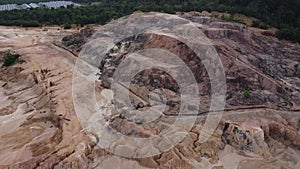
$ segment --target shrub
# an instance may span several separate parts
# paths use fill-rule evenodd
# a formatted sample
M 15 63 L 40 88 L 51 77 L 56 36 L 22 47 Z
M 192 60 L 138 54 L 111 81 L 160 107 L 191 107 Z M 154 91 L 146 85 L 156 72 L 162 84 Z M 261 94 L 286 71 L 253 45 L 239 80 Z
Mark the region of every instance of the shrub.
M 256 21 L 253 21 L 251 26 L 254 27 L 267 30 L 268 29 L 271 27 L 269 25 L 258 20 L 254 20 Z
M 245 98 L 250 98 L 251 96 L 251 95 L 250 91 L 246 90 L 245 91 L 244 89 L 243 94 Z
M 280 28 L 278 32 L 277 30 L 276 36 L 280 39 L 284 39 L 289 40 L 293 42 L 297 42 L 300 43 L 300 29 L 286 26 L 287 27 Z
M 66 46 L 70 46 L 74 44 L 74 41 L 70 40 L 66 41 L 65 44 Z
M 266 30 L 270 28 L 270 26 L 264 23 L 261 23 L 258 27 L 261 29 L 265 29 Z
M 69 24 L 65 24 L 64 27 L 64 29 L 71 29 L 71 25 Z
M 284 98 L 284 103 L 287 105 L 291 105 L 292 103 L 290 99 L 288 98 Z
M 251 25 L 253 27 L 259 27 L 260 23 L 258 20 L 254 20 Z
M 4 57 L 2 67 L 7 67 L 19 62 L 20 64 L 20 62 L 24 62 L 24 61 L 19 59 L 20 55 L 18 54 L 14 54 L 10 52 L 6 52 L 4 55 Z
M 219 18 L 219 14 L 215 13 L 212 13 L 211 17 L 215 18 Z
M 227 21 L 231 21 L 231 17 L 227 15 L 223 14 L 221 17 L 222 20 Z

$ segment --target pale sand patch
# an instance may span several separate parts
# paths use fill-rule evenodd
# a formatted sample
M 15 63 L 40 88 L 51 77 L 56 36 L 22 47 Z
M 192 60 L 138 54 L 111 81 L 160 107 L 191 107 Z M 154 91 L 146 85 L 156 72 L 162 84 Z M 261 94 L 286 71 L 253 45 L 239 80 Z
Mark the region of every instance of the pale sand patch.
M 255 159 L 253 158 L 244 157 L 244 156 L 238 154 L 238 151 L 231 146 L 230 145 L 226 145 L 224 150 L 220 151 L 220 152 L 219 156 L 221 161 L 224 168 L 225 169 L 238 169 L 240 162 L 247 159 Z M 257 159 L 263 159 L 261 158 L 254 158 Z
M 0 89 L 0 109 L 1 109 L 9 105 L 10 105 L 11 101 L 7 99 L 9 97 L 5 96 L 4 91 Z M 0 82 L 1 87 L 2 85 L 4 84 Z

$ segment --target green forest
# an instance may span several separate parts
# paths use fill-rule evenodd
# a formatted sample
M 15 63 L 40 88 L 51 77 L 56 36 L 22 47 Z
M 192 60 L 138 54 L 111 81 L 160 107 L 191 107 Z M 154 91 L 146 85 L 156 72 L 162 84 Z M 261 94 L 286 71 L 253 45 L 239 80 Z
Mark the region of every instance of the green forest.
M 95 2 L 97 0 L 73 0 L 73 2 L 87 4 L 81 7 L 73 7 L 54 9 L 48 9 L 42 8 L 38 9 L 20 10 L 6 11 L 0 12 L 0 24 L 10 26 L 12 25 L 28 27 L 47 25 L 63 25 L 76 24 L 80 25 L 95 24 L 104 24 L 114 19 L 130 14 L 135 11 L 142 11 L 146 12 L 151 11 L 155 11 L 169 13 L 194 11 L 200 11 L 204 10 L 213 11 L 227 12 L 232 14 L 239 13 L 257 18 L 271 26 L 278 28 L 277 37 L 282 39 L 286 39 L 295 42 L 300 42 L 300 0 L 234 0 L 190 0 L 186 1 L 182 0 L 101 0 L 99 5 L 90 5 L 91 2 Z M 20 3 L 42 1 L 40 0 L 0 0 L 0 3 Z
M 51 0 L 0 0 L 0 5 L 5 4 L 17 4 L 30 3 L 35 2 L 33 3 L 42 2 L 47 2 Z M 53 0 L 55 1 L 57 0 Z
M 45 2 L 54 1 L 64 1 L 62 0 L 0 0 L 0 5 L 5 4 L 16 4 L 31 3 Z M 88 3 L 98 1 L 96 0 L 64 0 L 66 1 L 70 1 L 78 3 Z

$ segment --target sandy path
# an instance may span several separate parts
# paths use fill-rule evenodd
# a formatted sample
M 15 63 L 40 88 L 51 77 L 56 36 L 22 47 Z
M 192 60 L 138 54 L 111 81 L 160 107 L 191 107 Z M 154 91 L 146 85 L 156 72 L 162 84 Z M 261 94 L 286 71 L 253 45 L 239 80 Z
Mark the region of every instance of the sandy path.
M 0 116 L 0 146 L 1 152 L 0 161 L 0 165 L 9 165 L 30 160 L 36 153 L 30 147 L 38 142 L 41 145 L 47 143 L 48 140 L 54 137 L 57 132 L 64 129 L 64 134 L 72 139 L 73 131 L 80 127 L 76 119 L 71 96 L 72 80 L 72 69 L 76 59 L 74 55 L 66 50 L 58 47 L 53 44 L 54 41 L 59 41 L 71 31 L 60 31 L 53 29 L 46 31 L 36 28 L 27 30 L 23 28 L 14 28 L 0 27 L 0 51 L 12 50 L 20 54 L 25 63 L 12 66 L 24 69 L 17 77 L 17 83 L 9 83 L 13 90 L 22 89 L 17 95 L 10 95 L 11 99 L 16 97 L 15 101 L 8 98 L 3 92 L 15 93 L 0 87 L 0 108 L 8 106 L 12 101 L 16 107 L 16 111 L 6 116 Z M 59 146 L 55 145 L 48 145 L 49 150 L 43 150 L 45 155 L 66 146 L 72 146 L 72 142 L 68 142 L 66 138 L 64 143 Z M 61 126 L 54 127 L 55 123 L 52 118 L 53 115 L 54 119 L 61 118 L 72 119 L 73 121 L 62 122 Z M 25 86 L 32 86 L 30 79 L 32 72 L 40 83 L 29 88 Z M 63 127 L 67 123 L 73 126 L 71 130 Z M 77 142 L 82 140 L 82 136 L 75 133 L 78 137 Z M 23 104 L 17 103 L 22 100 L 29 104 Z M 41 72 L 43 70 L 51 71 L 46 74 Z M 15 134 L 21 132 L 27 135 L 21 135 Z M 67 152 L 74 148 L 70 148 L 70 150 L 63 150 Z M 27 80 L 22 77 L 27 76 Z M 25 123 L 27 125 L 22 127 Z M 35 119 L 34 121 L 29 119 Z

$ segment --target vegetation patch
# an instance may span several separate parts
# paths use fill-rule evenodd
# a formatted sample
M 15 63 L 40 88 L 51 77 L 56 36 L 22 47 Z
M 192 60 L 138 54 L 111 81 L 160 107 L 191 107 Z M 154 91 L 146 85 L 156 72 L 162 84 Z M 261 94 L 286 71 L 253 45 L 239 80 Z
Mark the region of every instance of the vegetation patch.
M 3 62 L 2 67 L 7 67 L 17 63 L 23 63 L 24 61 L 25 60 L 21 60 L 20 57 L 22 55 L 16 54 L 18 53 L 13 53 L 9 51 L 7 52 L 5 52 L 3 58 Z
M 246 98 L 250 98 L 251 96 L 251 95 L 250 91 L 246 90 L 243 91 L 243 96 Z
M 243 20 L 237 19 L 233 16 L 235 15 L 227 14 L 222 14 L 221 17 L 221 19 L 227 22 L 235 22 L 243 24 L 245 24 Z
M 71 29 L 73 27 L 69 24 L 65 24 L 64 27 L 64 29 Z
M 258 20 L 254 20 L 251 25 L 252 27 L 256 27 L 261 29 L 265 29 L 265 30 L 270 28 L 270 26 L 265 23 L 262 22 Z

